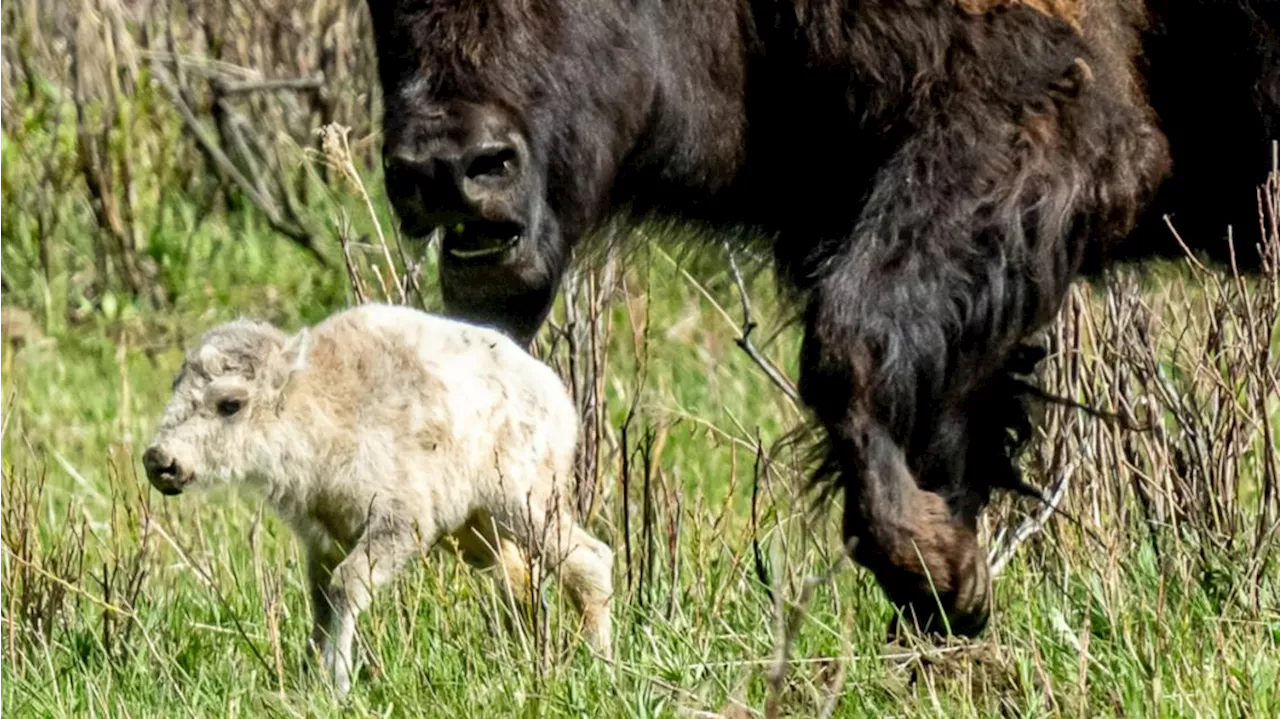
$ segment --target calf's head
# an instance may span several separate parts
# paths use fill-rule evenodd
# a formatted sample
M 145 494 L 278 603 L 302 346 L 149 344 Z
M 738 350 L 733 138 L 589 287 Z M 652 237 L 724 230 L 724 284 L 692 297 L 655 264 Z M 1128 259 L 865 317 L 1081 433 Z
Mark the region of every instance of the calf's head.
M 531 339 L 551 306 L 571 244 L 601 215 L 618 165 L 634 142 L 647 115 L 653 72 L 635 9 L 627 4 L 589 0 L 369 0 L 385 107 L 383 156 L 387 191 L 407 235 L 421 238 L 442 229 L 441 286 L 448 313 L 494 326 L 523 341 Z
M 189 488 L 220 480 L 241 479 L 255 470 L 262 427 L 273 412 L 281 390 L 297 360 L 299 344 L 305 333 L 290 341 L 270 324 L 238 319 L 212 329 L 203 336 L 197 347 L 189 351 L 174 381 L 172 395 L 152 442 L 142 455 L 147 478 L 156 489 L 167 495 L 176 495 Z

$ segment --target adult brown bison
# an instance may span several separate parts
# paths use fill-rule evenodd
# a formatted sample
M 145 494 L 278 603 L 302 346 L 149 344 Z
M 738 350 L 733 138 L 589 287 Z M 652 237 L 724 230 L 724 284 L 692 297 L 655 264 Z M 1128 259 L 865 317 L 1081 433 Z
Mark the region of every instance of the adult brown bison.
M 665 214 L 770 236 L 777 271 L 804 307 L 801 395 L 825 429 L 825 460 L 817 474 L 845 491 L 844 531 L 891 599 L 918 622 L 964 634 L 981 632 L 989 613 L 988 572 L 974 530 L 992 489 L 1016 485 L 1015 457 L 1030 429 L 1017 375 L 1035 364 L 1022 342 L 1056 314 L 1071 281 L 1110 260 L 1171 252 L 1176 246 L 1158 216 L 1173 209 L 1189 240 L 1219 259 L 1226 256 L 1225 226 L 1232 221 L 1242 262 L 1258 222 L 1251 201 L 1280 118 L 1280 2 L 1262 0 L 370 0 L 384 97 L 386 183 L 397 213 L 411 236 L 446 227 L 440 273 L 447 310 L 528 340 L 543 322 L 576 241 L 610 214 Z

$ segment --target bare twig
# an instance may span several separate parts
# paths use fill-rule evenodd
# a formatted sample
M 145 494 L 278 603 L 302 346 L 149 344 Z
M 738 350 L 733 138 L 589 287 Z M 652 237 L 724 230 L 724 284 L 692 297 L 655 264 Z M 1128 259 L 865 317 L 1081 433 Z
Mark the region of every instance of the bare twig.
M 749 293 L 732 249 L 726 243 L 726 249 L 732 274 L 741 300 L 743 315 L 742 324 L 738 330 L 739 335 L 735 342 L 765 374 L 793 403 L 800 404 L 801 400 L 797 388 L 777 367 L 760 353 L 752 342 L 751 335 L 757 326 L 752 309 Z
M 368 300 L 368 292 L 363 282 L 362 276 L 351 254 L 351 242 L 345 230 L 339 229 L 339 238 L 343 254 L 345 266 L 350 280 L 357 304 L 365 304 Z
M 324 85 L 325 79 L 321 73 L 318 77 L 268 80 L 244 81 L 239 82 L 216 78 L 212 81 L 221 93 L 228 95 L 245 94 L 257 92 L 290 91 L 311 91 L 320 89 Z
M 339 171 L 343 176 L 357 191 L 364 202 L 374 227 L 392 285 L 397 289 L 399 304 L 408 304 L 407 287 L 400 281 L 390 249 L 373 204 L 353 160 L 348 139 L 350 128 L 334 123 L 322 127 L 317 131 L 321 138 L 323 153 L 330 165 Z M 394 299 L 384 286 L 384 295 L 389 302 Z M 373 265 L 373 270 L 380 276 L 378 268 Z
M 185 126 L 210 164 L 221 177 L 231 182 L 247 196 L 264 215 L 272 229 L 286 236 L 305 249 L 322 264 L 328 266 L 328 261 L 315 244 L 312 233 L 300 225 L 288 222 L 283 216 L 280 208 L 271 197 L 264 193 L 248 179 L 223 151 L 208 135 L 168 72 L 157 63 L 153 65 L 154 78 L 167 90 Z
M 816 588 L 829 582 L 834 573 L 835 567 L 832 571 L 819 575 L 812 575 L 804 578 L 799 595 L 789 608 L 780 591 L 776 593 L 775 608 L 775 653 L 766 673 L 768 689 L 766 698 L 765 715 L 768 719 L 776 719 L 779 715 L 782 693 L 791 662 L 790 655 L 802 618 Z
M 1055 512 L 1067 492 L 1078 465 L 1078 460 L 1071 460 L 1059 474 L 1049 490 L 1045 501 L 1034 515 L 1025 519 L 1012 533 L 1006 541 L 993 548 L 989 556 L 990 573 L 993 578 L 999 575 L 1008 562 L 1013 557 L 1020 545 L 1042 530 Z
M 759 526 L 757 512 L 760 480 L 762 473 L 766 471 L 763 466 L 766 461 L 764 447 L 759 435 L 759 430 L 757 426 L 756 435 L 756 453 L 753 471 L 753 480 L 751 498 L 751 527 L 753 556 L 757 577 L 763 586 L 770 601 L 774 601 L 774 594 L 771 581 L 761 553 L 759 542 Z

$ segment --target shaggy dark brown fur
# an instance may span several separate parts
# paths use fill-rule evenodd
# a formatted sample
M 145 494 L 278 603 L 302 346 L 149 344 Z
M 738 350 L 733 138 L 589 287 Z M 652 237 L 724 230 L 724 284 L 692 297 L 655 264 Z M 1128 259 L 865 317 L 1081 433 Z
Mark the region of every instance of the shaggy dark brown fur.
M 388 191 L 408 232 L 416 237 L 443 225 L 442 286 L 448 310 L 527 339 L 541 326 L 575 242 L 610 215 L 673 215 L 723 228 L 748 227 L 772 237 L 776 267 L 805 310 L 801 392 L 825 432 L 825 455 L 818 474 L 845 492 L 845 533 L 860 540 L 854 553 L 907 615 L 929 626 L 944 616 L 952 632 L 978 633 L 990 609 L 986 567 L 975 524 L 993 489 L 1019 486 L 1014 459 L 1031 432 L 1020 379 L 1038 359 L 1023 343 L 1056 314 L 1073 279 L 1112 260 L 1172 252 L 1177 244 L 1157 227 L 1159 214 L 1172 207 L 1191 224 L 1188 240 L 1217 259 L 1225 257 L 1222 227 L 1250 227 L 1249 188 L 1262 177 L 1263 146 L 1277 135 L 1277 3 L 1260 0 L 724 0 L 371 0 L 384 94 Z

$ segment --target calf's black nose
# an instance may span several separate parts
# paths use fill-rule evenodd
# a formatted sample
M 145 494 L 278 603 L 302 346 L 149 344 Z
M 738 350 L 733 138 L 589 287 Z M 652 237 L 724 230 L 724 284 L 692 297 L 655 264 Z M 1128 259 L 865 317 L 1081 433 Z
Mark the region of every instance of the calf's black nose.
M 157 446 L 152 446 L 145 451 L 142 460 L 148 479 L 155 488 L 166 495 L 175 495 L 182 492 L 182 474 L 180 466 L 174 458 Z

